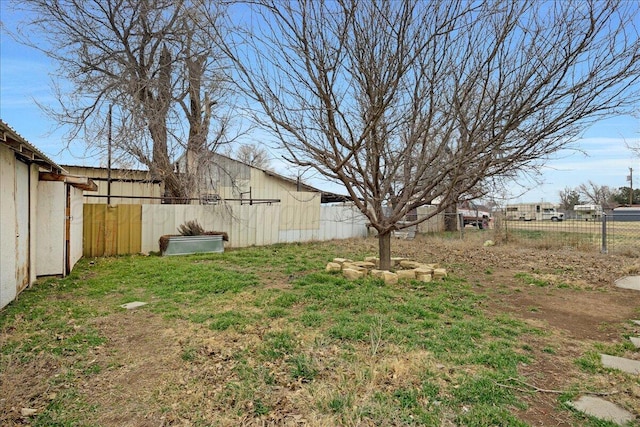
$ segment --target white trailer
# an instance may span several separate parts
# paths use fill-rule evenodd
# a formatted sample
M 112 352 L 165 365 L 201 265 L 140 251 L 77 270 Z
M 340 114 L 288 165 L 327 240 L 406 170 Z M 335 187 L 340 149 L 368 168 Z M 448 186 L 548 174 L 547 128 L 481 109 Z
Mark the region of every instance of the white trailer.
M 525 221 L 540 220 L 561 221 L 564 219 L 564 213 L 558 212 L 556 206 L 551 203 L 545 202 L 538 203 L 524 203 L 507 205 L 506 210 L 506 220 L 518 220 Z
M 592 220 L 600 220 L 603 214 L 603 210 L 601 205 L 593 204 L 586 204 L 584 205 L 575 205 L 574 210 L 577 214 L 579 219 L 584 219 L 585 221 Z

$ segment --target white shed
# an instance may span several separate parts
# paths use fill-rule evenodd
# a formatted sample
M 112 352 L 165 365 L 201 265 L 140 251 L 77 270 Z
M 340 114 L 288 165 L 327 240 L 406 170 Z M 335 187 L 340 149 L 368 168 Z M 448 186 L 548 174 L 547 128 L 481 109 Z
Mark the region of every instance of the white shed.
M 87 178 L 70 176 L 59 166 L 21 136 L 0 119 L 0 309 L 16 298 L 19 293 L 34 282 L 38 276 L 54 275 L 65 276 L 82 255 L 82 229 L 83 219 L 82 190 L 96 191 L 97 185 Z

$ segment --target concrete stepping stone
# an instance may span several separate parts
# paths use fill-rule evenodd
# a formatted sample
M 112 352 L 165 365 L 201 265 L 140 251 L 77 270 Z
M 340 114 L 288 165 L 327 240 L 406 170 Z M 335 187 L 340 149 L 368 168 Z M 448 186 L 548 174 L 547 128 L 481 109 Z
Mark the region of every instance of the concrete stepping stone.
M 135 301 L 129 303 L 123 304 L 119 307 L 129 310 L 135 309 L 142 306 L 147 305 L 147 303 L 145 302 Z
M 615 423 L 621 426 L 635 420 L 635 416 L 631 413 L 613 403 L 601 398 L 592 396 L 582 396 L 577 400 L 568 403 L 571 407 L 590 416 Z
M 630 340 L 632 343 L 636 348 L 640 348 L 640 337 L 630 337 Z
M 601 354 L 601 362 L 604 367 L 608 368 L 617 369 L 627 373 L 634 374 L 640 374 L 640 361 L 614 356 L 609 355 Z
M 622 278 L 615 281 L 615 285 L 620 288 L 636 290 L 640 291 L 640 276 L 628 276 Z

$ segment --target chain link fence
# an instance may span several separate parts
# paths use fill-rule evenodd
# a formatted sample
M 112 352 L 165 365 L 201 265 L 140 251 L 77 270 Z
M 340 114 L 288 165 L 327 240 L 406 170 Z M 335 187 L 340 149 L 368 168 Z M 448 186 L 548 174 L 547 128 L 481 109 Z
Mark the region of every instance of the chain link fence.
M 498 242 L 508 242 L 547 249 L 563 249 L 568 248 L 585 251 L 597 251 L 602 253 L 621 254 L 636 256 L 640 256 L 640 219 L 617 217 L 611 214 L 603 214 L 597 218 L 573 218 L 558 220 L 545 219 L 541 220 L 514 219 L 509 217 L 506 212 L 493 213 L 489 221 L 479 222 L 471 224 L 459 214 L 457 220 L 457 231 L 462 239 L 481 233 L 486 234 L 486 240 L 492 240 Z

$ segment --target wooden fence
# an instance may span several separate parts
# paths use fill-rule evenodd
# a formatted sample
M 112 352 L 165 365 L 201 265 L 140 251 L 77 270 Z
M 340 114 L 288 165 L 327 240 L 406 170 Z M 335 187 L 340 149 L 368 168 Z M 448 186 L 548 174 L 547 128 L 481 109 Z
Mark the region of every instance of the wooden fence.
M 83 211 L 84 222 L 83 231 L 83 253 L 85 257 L 108 256 L 141 252 L 142 218 L 142 205 L 118 205 L 114 206 L 103 204 L 83 204 Z
M 227 232 L 229 236 L 227 247 L 263 246 L 278 243 L 334 239 L 366 236 L 368 232 L 365 217 L 350 205 L 320 206 L 320 196 L 315 193 L 296 193 L 295 197 L 278 204 L 234 205 L 124 205 L 84 204 L 84 255 L 90 257 L 152 252 L 159 250 L 158 241 L 161 235 L 178 234 L 177 228 L 186 221 L 197 220 L 205 230 Z

